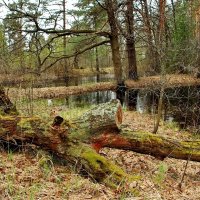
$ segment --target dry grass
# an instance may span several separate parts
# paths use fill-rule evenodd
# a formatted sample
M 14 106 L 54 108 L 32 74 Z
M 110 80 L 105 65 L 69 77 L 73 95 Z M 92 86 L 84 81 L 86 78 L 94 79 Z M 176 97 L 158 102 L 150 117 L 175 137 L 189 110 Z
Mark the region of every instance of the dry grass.
M 194 78 L 194 76 L 183 74 L 168 74 L 170 75 L 160 76 L 155 76 L 143 77 L 139 78 L 139 80 L 135 82 L 130 80 L 125 81 L 126 85 L 130 88 L 153 88 L 151 89 L 158 87 L 158 88 L 162 86 L 160 85 L 164 85 L 165 88 L 172 87 L 172 88 L 176 87 L 191 86 L 200 85 L 200 79 Z
M 185 166 L 187 161 L 167 158 L 163 161 L 157 159 L 153 157 L 148 155 L 144 155 L 129 151 L 105 148 L 100 152 L 109 159 L 113 160 L 119 165 L 125 169 L 130 173 L 136 173 L 141 175 L 142 179 L 134 185 L 141 192 L 137 199 L 160 200 L 200 200 L 200 163 L 196 162 L 190 161 L 187 167 L 185 176 L 181 188 L 179 187 L 184 171 Z M 134 130 L 152 131 L 154 123 L 154 116 L 145 114 L 140 114 L 136 112 L 125 112 L 124 117 L 124 125 L 125 125 Z M 175 123 L 167 122 L 161 122 L 159 129 L 158 134 L 169 136 L 180 140 L 182 139 L 186 140 L 192 138 L 191 134 L 186 131 L 180 130 Z
M 59 76 L 54 73 L 50 72 L 46 73 L 46 72 L 38 76 L 36 74 L 32 73 L 22 74 L 18 72 L 13 72 L 9 74 L 5 74 L 1 73 L 0 76 L 0 83 L 6 82 L 10 83 L 31 82 L 44 82 L 44 80 L 58 80 L 60 76 L 62 77 L 64 73 L 64 72 L 61 71 Z M 70 72 L 68 72 L 68 75 L 72 77 L 95 76 L 99 73 L 102 74 L 114 74 L 114 68 L 112 67 L 108 67 L 100 69 L 100 72 L 98 72 L 94 69 L 91 69 L 90 67 L 86 67 L 82 69 L 70 69 Z
M 0 152 L 0 159 L 0 199 L 9 200 L 28 200 L 26 199 L 34 200 L 38 199 L 47 200 L 53 199 L 60 200 L 64 199 L 75 200 L 80 200 L 91 199 L 101 200 L 112 199 L 114 194 L 109 188 L 105 188 L 105 186 L 92 182 L 88 179 L 83 178 L 70 170 L 70 172 L 67 167 L 59 164 L 56 164 L 51 161 L 51 158 L 43 153 L 38 156 L 33 157 L 29 153 L 25 152 L 17 153 L 10 153 Z

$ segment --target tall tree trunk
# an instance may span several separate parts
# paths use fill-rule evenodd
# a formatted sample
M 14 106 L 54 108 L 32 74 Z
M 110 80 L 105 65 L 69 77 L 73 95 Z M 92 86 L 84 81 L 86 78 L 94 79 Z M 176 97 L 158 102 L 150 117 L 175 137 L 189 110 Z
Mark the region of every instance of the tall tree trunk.
M 99 60 L 98 47 L 95 48 L 96 58 L 96 73 L 97 71 L 96 80 L 98 84 L 100 81 L 100 75 Z M 97 103 L 98 105 L 100 102 L 100 94 L 98 90 L 97 93 L 97 97 L 96 95 Z
M 163 106 L 164 86 L 167 80 L 166 79 L 165 69 L 166 65 L 166 54 L 165 56 L 166 50 L 166 46 L 164 46 L 165 38 L 166 40 L 165 33 L 165 12 L 166 0 L 159 0 L 159 18 L 158 35 L 158 49 L 161 67 L 160 69 L 161 71 L 161 87 L 159 100 L 158 105 L 158 113 L 156 119 L 156 123 L 154 127 L 153 133 L 156 133 L 158 130 L 159 124 L 161 119 Z
M 158 34 L 159 44 L 163 45 L 162 44 L 164 41 L 165 25 L 165 14 L 166 0 L 159 0 L 159 21 Z
M 200 7 L 196 9 L 195 14 L 195 19 L 196 25 L 195 30 L 197 43 L 200 44 Z
M 174 0 L 171 0 L 172 9 L 173 15 L 174 29 L 175 33 L 176 31 L 177 28 L 176 27 L 176 10 L 174 2 Z
M 116 11 L 117 8 L 116 1 L 112 0 L 106 0 L 105 3 L 107 13 L 108 17 L 108 21 L 110 26 L 111 31 L 110 36 L 111 49 L 112 53 L 112 57 L 114 68 L 115 78 L 117 82 L 116 96 L 120 101 L 123 104 L 125 97 L 125 92 L 126 90 L 122 76 L 122 67 L 120 51 L 119 38 L 119 32 L 117 24 Z
M 65 85 L 68 86 L 69 84 L 68 68 L 68 62 L 66 57 L 64 60 L 64 75 Z M 63 0 L 63 30 L 67 29 L 66 28 L 66 0 Z M 63 38 L 63 45 L 64 55 L 67 55 L 67 44 L 66 35 L 64 35 Z
M 99 54 L 98 47 L 96 47 L 95 50 L 95 58 L 96 64 L 95 62 L 96 66 L 97 78 L 97 82 L 100 82 L 100 67 L 99 58 Z M 98 30 L 97 25 L 97 17 L 95 14 L 94 19 L 94 25 L 96 32 Z M 98 39 L 96 39 L 96 42 L 98 42 Z
M 160 121 L 162 116 L 163 105 L 164 91 L 164 87 L 162 87 L 160 91 L 160 94 L 158 104 L 156 121 L 154 126 L 153 133 L 155 133 L 156 134 L 158 130 Z
M 152 33 L 152 28 L 150 20 L 150 16 L 148 6 L 147 0 L 143 0 L 144 18 L 145 27 L 147 34 L 147 41 L 148 45 L 147 56 L 150 69 L 156 72 L 158 71 L 160 65 L 159 63 L 159 59 L 156 47 L 155 48 L 155 44 Z
M 111 31 L 110 36 L 111 46 L 113 65 L 114 63 L 114 68 L 115 78 L 118 84 L 121 84 L 123 79 L 122 78 L 122 66 L 120 52 L 119 37 L 119 33 L 117 24 L 116 11 L 116 6 L 115 1 L 111 0 L 106 0 L 105 3 L 107 13 L 108 17 L 108 21 L 110 26 Z
M 128 78 L 132 80 L 136 80 L 138 79 L 137 70 L 136 53 L 135 46 L 134 27 L 133 5 L 133 0 L 127 0 L 126 3 L 126 27 L 127 31 L 126 40 L 126 45 L 128 57 Z M 127 97 L 128 99 L 127 105 L 128 103 L 128 108 L 129 110 L 133 110 L 136 109 L 137 97 L 138 91 L 136 90 L 130 90 L 129 89 Z
M 138 77 L 137 72 L 136 52 L 135 47 L 135 43 L 134 28 L 134 24 L 133 7 L 133 0 L 127 0 L 126 5 L 126 26 L 127 32 L 126 41 L 126 45 L 128 57 L 128 78 L 133 80 L 137 80 Z
M 17 43 L 16 41 L 17 45 L 16 49 L 18 53 L 21 72 L 23 75 L 25 72 L 25 64 L 24 49 L 23 49 L 25 45 L 24 44 L 24 38 L 22 32 L 23 34 L 23 21 L 21 17 L 21 15 L 18 20 L 19 20 L 19 32 L 18 39 Z M 23 10 L 24 5 L 24 1 L 22 0 L 20 0 L 20 9 Z

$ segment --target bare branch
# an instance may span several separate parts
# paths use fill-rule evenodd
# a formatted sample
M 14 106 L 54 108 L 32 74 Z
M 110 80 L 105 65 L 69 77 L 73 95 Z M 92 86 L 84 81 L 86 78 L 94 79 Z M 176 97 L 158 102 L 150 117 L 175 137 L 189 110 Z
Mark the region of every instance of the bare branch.
M 107 10 L 107 8 L 101 4 L 98 0 L 96 0 L 96 1 L 100 7 L 104 9 L 105 10 Z
M 64 59 L 74 57 L 83 53 L 96 47 L 100 46 L 104 44 L 110 43 L 110 40 L 106 40 L 101 42 L 100 42 L 87 47 L 74 53 L 70 55 L 65 55 L 61 57 L 60 57 L 53 62 L 48 66 L 42 70 L 41 69 L 41 73 L 44 72 L 49 69 L 55 64 L 59 61 Z
M 34 14 L 34 15 L 15 8 L 10 7 L 6 4 L 5 4 L 10 11 L 16 12 L 22 15 L 20 16 L 29 19 L 29 21 L 34 23 L 35 27 L 34 29 L 28 29 L 30 30 L 24 29 L 22 29 L 23 32 L 30 33 L 43 32 L 47 34 L 56 34 L 60 37 L 67 35 L 71 35 L 88 34 L 95 34 L 99 36 L 109 37 L 111 33 L 104 31 L 87 30 L 79 30 L 67 29 L 61 30 L 55 29 L 55 25 L 53 28 L 43 28 L 39 25 L 38 18 L 37 14 Z

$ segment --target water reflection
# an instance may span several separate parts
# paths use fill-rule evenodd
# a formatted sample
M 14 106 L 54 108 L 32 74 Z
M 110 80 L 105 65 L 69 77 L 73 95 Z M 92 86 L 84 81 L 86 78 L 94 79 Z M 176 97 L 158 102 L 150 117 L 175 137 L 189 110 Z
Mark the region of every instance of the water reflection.
M 198 87 L 180 87 L 178 88 L 174 88 L 166 89 L 165 92 L 163 102 L 163 120 L 168 121 L 174 121 L 178 122 L 181 128 L 187 128 L 185 127 L 192 126 L 199 127 L 200 123 L 200 88 Z M 157 108 L 159 96 L 159 91 L 140 90 L 138 93 L 137 100 L 136 110 L 140 113 L 149 113 L 154 114 L 157 112 Z
M 97 76 L 77 77 L 68 77 L 67 80 L 67 85 L 70 86 L 74 86 L 86 84 L 93 83 L 102 82 L 106 82 L 113 81 L 114 79 L 114 75 L 112 74 L 101 74 Z M 64 86 L 66 85 L 65 80 L 61 78 L 62 79 L 51 81 L 52 82 L 47 81 L 47 80 L 42 83 L 39 83 L 41 84 L 37 86 L 40 87 L 53 87 Z
M 163 120 L 174 121 L 179 122 L 180 126 L 183 128 L 187 127 L 188 125 L 198 127 L 200 124 L 200 87 L 180 87 L 176 88 L 166 89 L 165 91 L 163 103 Z M 133 109 L 141 113 L 147 113 L 156 114 L 157 110 L 159 95 L 159 90 L 142 89 L 132 92 L 133 96 L 127 95 L 126 101 L 132 99 L 134 107 Z M 85 105 L 93 105 L 101 103 L 104 103 L 116 98 L 116 93 L 112 91 L 98 91 L 100 92 L 87 93 L 83 95 L 73 96 L 64 99 L 63 104 L 71 108 L 78 107 L 82 107 Z M 67 80 L 68 86 L 86 84 L 90 83 L 112 81 L 115 77 L 111 74 L 102 74 L 98 76 L 82 77 L 71 77 Z M 49 82 L 44 80 L 45 81 L 37 85 L 37 87 L 45 87 L 60 86 L 64 86 L 65 84 L 64 80 L 57 80 Z M 127 107 L 127 101 L 125 105 Z M 31 86 L 36 86 L 35 84 Z
M 81 107 L 85 105 L 95 105 L 100 103 L 104 103 L 109 101 L 113 99 L 116 99 L 116 93 L 112 91 L 101 91 L 97 92 L 87 93 L 83 95 L 72 96 L 68 97 L 68 107 L 72 108 L 75 107 Z
M 171 122 L 174 121 L 178 122 L 181 128 L 185 128 L 189 126 L 193 126 L 198 127 L 200 124 L 200 92 L 199 87 L 181 87 L 177 88 L 166 89 L 165 92 L 163 102 L 163 112 L 162 114 L 163 120 Z M 133 98 L 136 102 L 134 110 L 140 113 L 145 113 L 156 114 L 158 105 L 159 95 L 159 90 L 153 90 L 141 89 L 137 91 L 137 96 Z M 100 103 L 104 103 L 116 98 L 116 93 L 112 91 L 101 91 L 99 92 L 87 93 L 87 94 L 75 96 L 70 96 L 67 103 L 68 107 L 81 107 L 85 105 L 95 105 Z M 126 107 L 128 104 L 123 105 Z

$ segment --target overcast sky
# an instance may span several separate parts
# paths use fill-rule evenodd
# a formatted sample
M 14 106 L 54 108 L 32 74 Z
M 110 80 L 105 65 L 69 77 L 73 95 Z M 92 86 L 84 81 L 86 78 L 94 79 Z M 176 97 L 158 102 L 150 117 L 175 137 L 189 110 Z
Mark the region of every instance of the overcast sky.
M 5 16 L 7 12 L 7 9 L 4 5 L 3 0 L 0 0 L 0 19 L 2 20 Z M 75 7 L 73 5 L 79 0 L 67 0 L 66 3 L 66 7 L 67 9 L 71 9 Z M 4 0 L 6 4 L 7 3 L 11 3 L 19 1 L 17 0 Z M 31 2 L 38 2 L 38 0 L 31 0 Z M 62 0 L 57 0 L 57 2 L 62 2 Z

